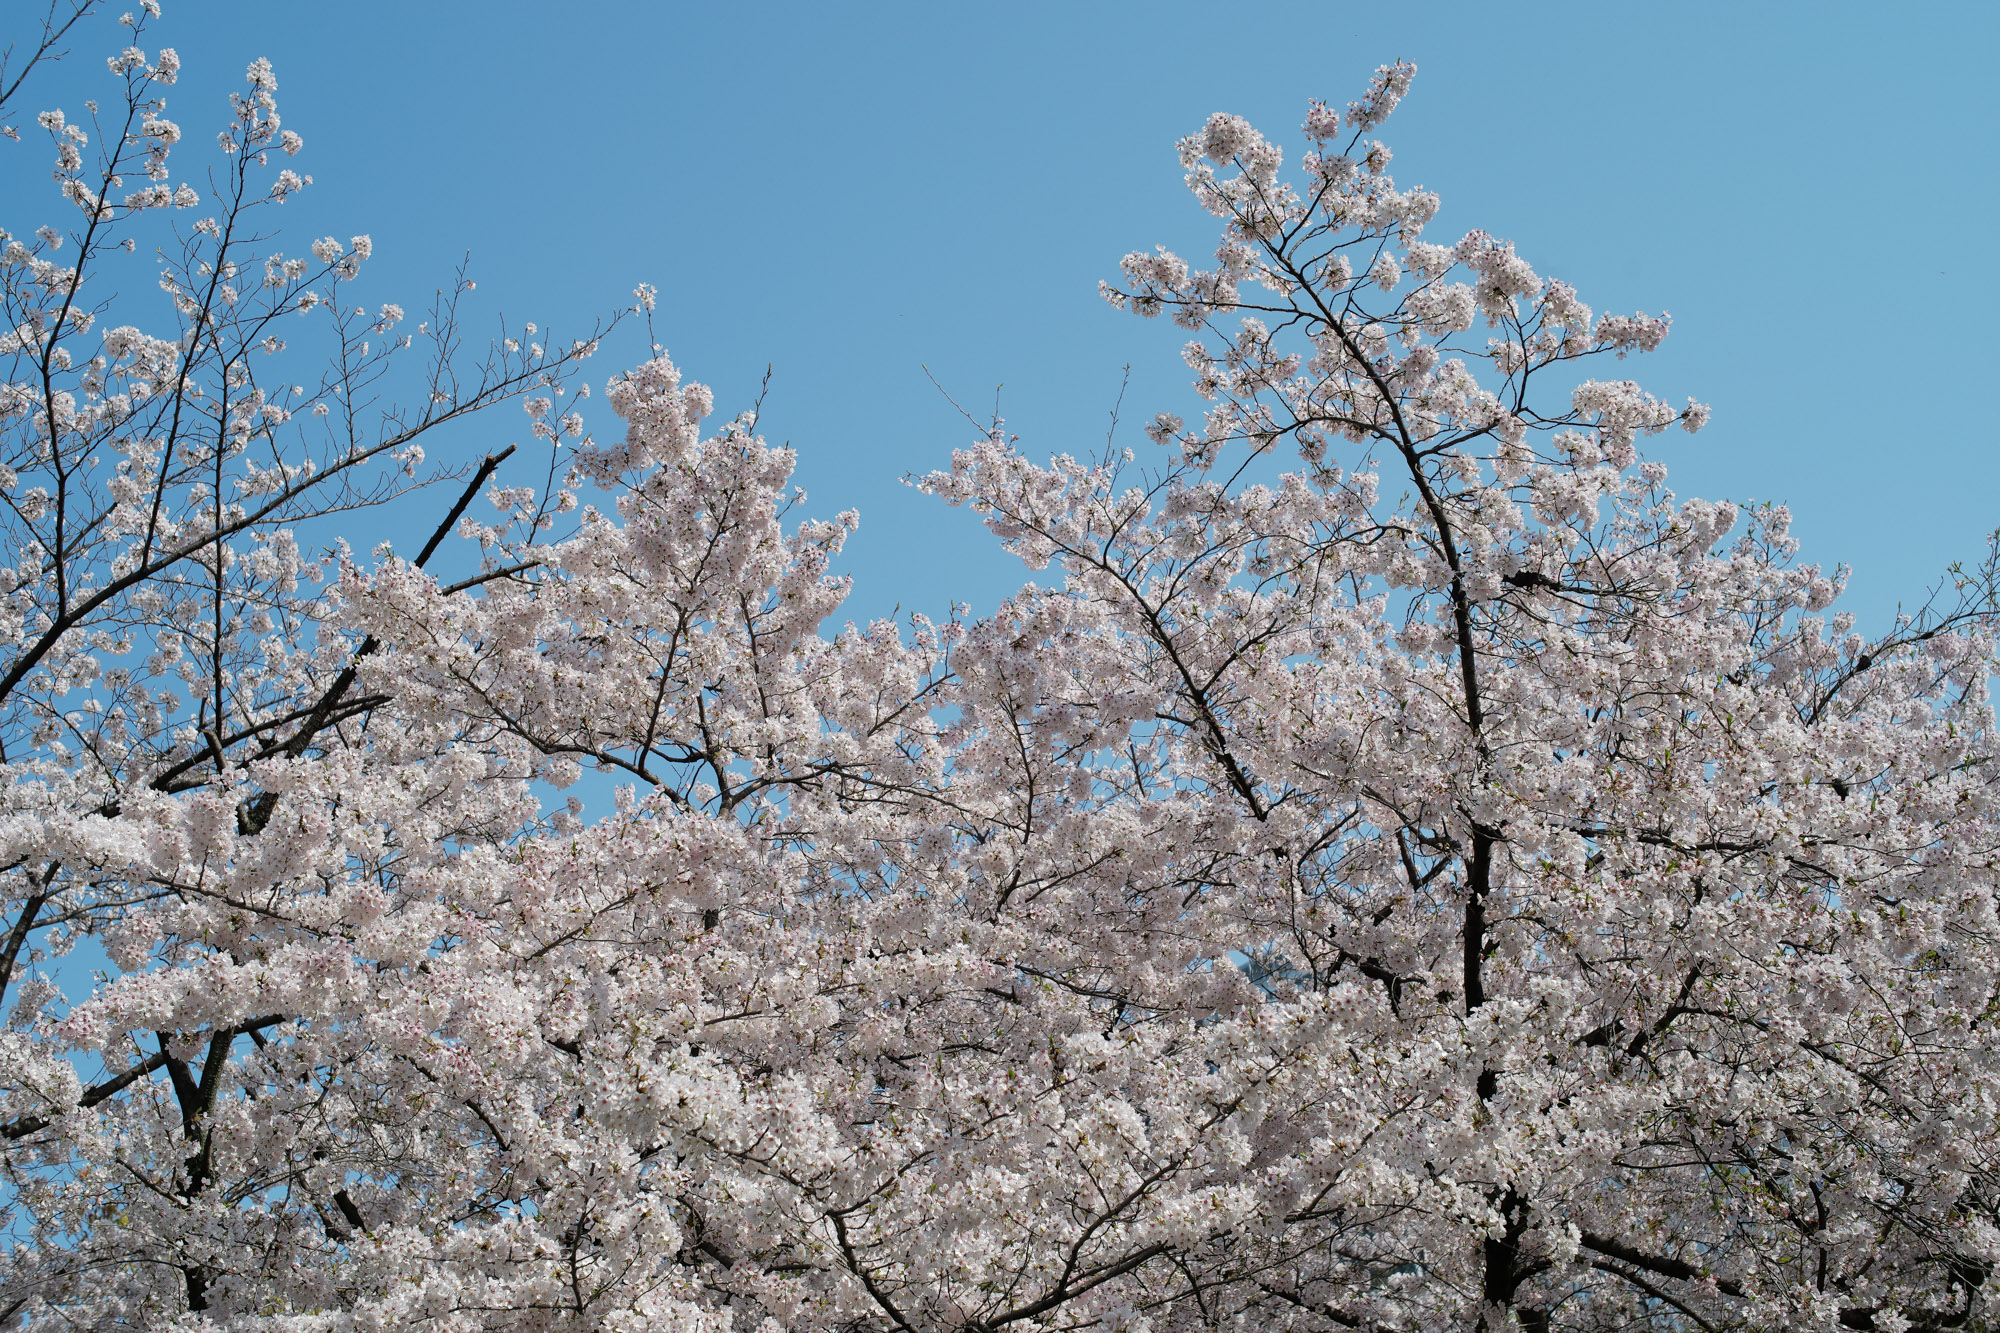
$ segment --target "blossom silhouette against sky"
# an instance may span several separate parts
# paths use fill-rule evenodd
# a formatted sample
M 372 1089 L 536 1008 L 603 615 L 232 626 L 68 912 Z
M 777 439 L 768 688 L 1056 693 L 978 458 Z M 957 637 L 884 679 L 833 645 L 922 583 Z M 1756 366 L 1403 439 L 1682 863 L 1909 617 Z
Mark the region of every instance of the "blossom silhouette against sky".
M 323 9 L 207 0 L 170 11 L 174 40 L 189 58 L 171 113 L 204 124 L 255 56 L 277 60 L 290 120 L 311 137 L 314 186 L 292 202 L 284 223 L 302 235 L 371 231 L 381 248 L 360 294 L 372 303 L 420 298 L 468 251 L 480 296 L 515 318 L 578 327 L 655 282 L 661 341 L 727 402 L 747 402 L 772 363 L 764 429 L 796 446 L 813 512 L 861 511 L 844 563 L 857 575 L 856 616 L 966 600 L 983 609 L 1014 588 L 1016 574 L 976 527 L 900 485 L 973 436 L 923 368 L 979 417 L 998 407 L 1031 456 L 1099 444 L 1128 362 L 1123 443 L 1158 411 L 1196 412 L 1164 328 L 1121 319 L 1095 299 L 1095 284 L 1140 233 L 1202 253 L 1204 220 L 1184 208 L 1164 135 L 1224 109 L 1261 126 L 1293 126 L 1305 97 L 1344 99 L 1384 60 L 1413 59 L 1424 76 L 1398 116 L 1396 175 L 1443 195 L 1440 236 L 1477 225 L 1546 257 L 1605 308 L 1670 310 L 1675 332 L 1648 367 L 1650 385 L 1714 404 L 1714 427 L 1666 454 L 1680 493 L 1789 502 L 1806 557 L 1856 566 L 1849 602 L 1863 617 L 1886 617 L 2000 524 L 2000 461 L 1975 393 L 2000 351 L 1987 314 L 2000 292 L 1980 248 L 1995 229 L 2000 106 L 1986 68 L 2000 25 L 1990 6 L 1696 5 L 1633 9 L 1538 3 L 1497 16 L 1460 6 L 1262 5 L 732 7 L 604 1 L 561 11 L 511 0 L 470 10 L 359 0 L 331 22 Z M 82 49 L 44 89 L 51 105 L 103 69 Z M 482 422 L 465 449 L 505 445 Z

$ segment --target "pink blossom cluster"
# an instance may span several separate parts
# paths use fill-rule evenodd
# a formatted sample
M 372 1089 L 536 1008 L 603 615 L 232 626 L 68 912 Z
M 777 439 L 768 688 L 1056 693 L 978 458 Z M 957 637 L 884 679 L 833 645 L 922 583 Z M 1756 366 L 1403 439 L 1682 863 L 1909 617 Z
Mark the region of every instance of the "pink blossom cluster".
M 2000 1245 L 1994 670 L 1994 564 L 1960 572 L 1939 600 L 1872 637 L 1835 609 L 1842 577 L 1797 560 L 1786 509 L 1676 498 L 1641 442 L 1709 416 L 1573 364 L 1657 347 L 1665 318 L 1602 316 L 1487 233 L 1427 243 L 1437 197 L 1395 187 L 1377 130 L 1411 85 L 1405 64 L 1386 67 L 1344 117 L 1313 103 L 1301 171 L 1242 119 L 1218 114 L 1180 145 L 1187 186 L 1223 231 L 1210 270 L 1161 251 L 1128 256 L 1114 303 L 1179 322 L 1203 416 L 1155 415 L 1139 449 L 1036 461 L 997 422 L 920 483 L 1043 575 L 987 616 L 830 627 L 849 588 L 835 569 L 857 517 L 806 518 L 793 459 L 659 352 L 603 388 L 619 427 L 600 442 L 569 369 L 597 343 L 515 328 L 475 382 L 437 375 L 421 410 L 362 433 L 353 392 L 404 312 L 346 296 L 368 241 L 254 256 L 218 221 L 168 273 L 166 323 L 93 331 L 73 298 L 116 210 L 96 176 L 75 264 L 56 233 L 6 243 L 5 568 L 0 568 L 0 987 L 8 1007 L 0 1041 L 0 1312 L 22 1327 L 238 1330 L 1281 1330 L 1985 1328 Z M 422 429 L 512 397 L 539 443 L 445 478 L 438 533 L 421 548 L 308 558 L 301 527 L 423 467 Z M 286 198 L 250 169 L 281 137 L 269 64 L 255 64 L 225 137 L 226 220 Z M 348 368 L 306 392 L 261 371 L 276 316 L 317 311 Z M 113 60 L 147 116 L 161 64 Z M 428 563 L 457 531 L 479 571 L 451 580 Z M 89 940 L 109 961 L 95 988 L 58 971 Z M 172 147 L 142 120 L 121 152 Z

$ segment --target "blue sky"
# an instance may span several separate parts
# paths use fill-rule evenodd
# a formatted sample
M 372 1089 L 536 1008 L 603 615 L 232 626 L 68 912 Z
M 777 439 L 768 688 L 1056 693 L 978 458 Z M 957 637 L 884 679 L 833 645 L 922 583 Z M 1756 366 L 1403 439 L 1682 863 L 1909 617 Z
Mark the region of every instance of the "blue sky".
M 2000 461 L 1993 422 L 1996 193 L 1996 9 L 1989 5 L 918 4 L 825 5 L 426 3 L 283 4 L 169 0 L 159 39 L 179 47 L 187 72 L 170 108 L 201 152 L 250 57 L 275 61 L 286 124 L 304 134 L 315 186 L 284 218 L 296 234 L 371 232 L 377 255 L 358 295 L 413 307 L 467 250 L 488 307 L 568 329 L 623 303 L 638 280 L 659 285 L 663 340 L 688 373 L 715 386 L 724 414 L 747 403 L 771 363 L 766 433 L 795 443 L 814 512 L 859 508 L 864 525 L 849 549 L 857 616 L 994 601 L 1025 577 L 966 513 L 942 509 L 898 480 L 940 464 L 970 433 L 923 371 L 971 405 L 999 407 L 1032 453 L 1097 446 L 1128 362 L 1127 423 L 1187 404 L 1177 329 L 1111 312 L 1094 294 L 1123 252 L 1160 242 L 1204 256 L 1212 230 L 1182 190 L 1171 144 L 1215 109 L 1239 112 L 1297 153 L 1305 100 L 1355 97 L 1375 65 L 1400 56 L 1421 67 L 1412 94 L 1385 130 L 1399 180 L 1443 195 L 1436 239 L 1476 226 L 1513 240 L 1543 275 L 1568 278 L 1597 309 L 1670 309 L 1676 326 L 1665 351 L 1623 367 L 1663 396 L 1711 401 L 1716 424 L 1693 441 L 1677 432 L 1653 442 L 1681 493 L 1789 501 L 1808 558 L 1854 564 L 1851 607 L 1875 624 L 2000 525 Z M 524 419 L 495 416 L 464 447 L 509 443 Z M 95 46 L 82 46 L 58 82 L 101 77 Z M 643 353 L 637 340 L 608 348 L 595 380 Z

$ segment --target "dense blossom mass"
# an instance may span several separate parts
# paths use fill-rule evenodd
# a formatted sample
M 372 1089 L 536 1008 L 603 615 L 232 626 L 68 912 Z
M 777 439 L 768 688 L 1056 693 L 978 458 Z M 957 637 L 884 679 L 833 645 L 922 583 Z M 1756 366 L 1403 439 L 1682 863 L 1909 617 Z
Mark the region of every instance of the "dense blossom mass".
M 29 235 L 0 235 L 0 802 L 0 1325 L 38 1330 L 1017 1330 L 1842 1329 L 1898 1333 L 1988 1328 L 2000 1224 L 1992 567 L 1960 574 L 1929 609 L 1868 637 L 1834 609 L 1840 578 L 1794 560 L 1785 509 L 1676 499 L 1642 442 L 1707 420 L 1622 378 L 1623 358 L 1660 345 L 1665 316 L 1599 313 L 1493 235 L 1426 240 L 1438 197 L 1394 184 L 1378 131 L 1415 72 L 1389 65 L 1347 109 L 1312 103 L 1298 166 L 1241 118 L 1217 114 L 1178 146 L 1189 189 L 1222 229 L 1211 265 L 1137 251 L 1105 298 L 1182 327 L 1202 416 L 1158 415 L 1135 446 L 1035 462 L 996 421 L 920 486 L 973 512 L 1041 577 L 991 614 L 840 629 L 837 558 L 857 519 L 800 517 L 792 459 L 656 351 L 602 391 L 620 428 L 593 435 L 578 363 L 598 344 L 516 327 L 469 365 L 451 285 L 424 317 L 354 299 L 368 237 L 275 250 L 275 210 L 307 187 L 268 62 L 252 64 L 208 171 L 183 184 L 165 96 L 178 70 L 146 1 L 86 116 L 26 111 L 24 75 L 80 33 L 60 6 L 0 75 L 11 154 L 50 152 L 63 215 Z M 342 514 L 435 481 L 431 539 L 363 555 L 327 541 Z M 503 400 L 524 407 L 530 444 L 438 473 L 422 438 Z M 124 270 L 157 277 L 158 297 L 113 296 Z

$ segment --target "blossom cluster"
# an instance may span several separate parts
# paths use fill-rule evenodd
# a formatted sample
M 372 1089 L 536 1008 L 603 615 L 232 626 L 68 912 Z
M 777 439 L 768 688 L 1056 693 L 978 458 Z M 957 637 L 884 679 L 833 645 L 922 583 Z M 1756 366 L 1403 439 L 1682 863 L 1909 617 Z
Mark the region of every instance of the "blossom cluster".
M 1602 315 L 1490 234 L 1427 242 L 1437 196 L 1395 186 L 1379 130 L 1415 73 L 1388 65 L 1344 114 L 1313 103 L 1300 173 L 1247 121 L 1218 114 L 1179 145 L 1188 187 L 1222 230 L 1210 269 L 1161 250 L 1127 257 L 1112 302 L 1181 325 L 1202 418 L 1156 414 L 1139 450 L 1035 461 L 996 423 L 919 484 L 1044 575 L 988 615 L 831 628 L 849 587 L 836 568 L 857 517 L 808 518 L 793 458 L 659 351 L 602 387 L 618 426 L 598 439 L 569 368 L 597 345 L 518 327 L 473 382 L 437 373 L 421 412 L 356 426 L 401 308 L 354 302 L 367 237 L 253 256 L 228 221 L 303 188 L 254 159 L 299 148 L 259 61 L 223 135 L 229 205 L 162 277 L 171 323 L 95 330 L 77 301 L 121 151 L 162 155 L 158 57 L 115 57 L 140 128 L 96 178 L 73 265 L 57 232 L 6 246 L 5 559 L 0 575 L 0 883 L 2 1310 L 25 1326 L 272 1330 L 950 1330 L 1983 1328 L 2000 1244 L 1996 874 L 1993 563 L 1875 637 L 1835 610 L 1841 577 L 1797 560 L 1785 509 L 1677 498 L 1645 442 L 1709 416 L 1576 364 L 1658 347 L 1666 317 Z M 536 458 L 501 449 L 444 480 L 437 533 L 422 547 L 308 557 L 311 521 L 420 478 L 423 430 L 506 398 L 521 402 Z M 278 316 L 318 311 L 336 366 L 311 392 L 260 373 Z M 108 962 L 94 989 L 58 969 L 89 941 Z M 435 567 L 455 532 L 471 575 Z

